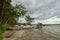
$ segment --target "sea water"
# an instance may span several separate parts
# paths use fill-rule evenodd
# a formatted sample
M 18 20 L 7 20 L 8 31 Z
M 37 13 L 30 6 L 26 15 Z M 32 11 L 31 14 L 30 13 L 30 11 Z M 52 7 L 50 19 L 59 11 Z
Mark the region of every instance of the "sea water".
M 47 25 L 49 26 L 45 25 L 47 26 L 43 26 L 43 30 L 44 36 L 42 37 L 45 37 L 45 40 L 60 40 L 60 25 Z

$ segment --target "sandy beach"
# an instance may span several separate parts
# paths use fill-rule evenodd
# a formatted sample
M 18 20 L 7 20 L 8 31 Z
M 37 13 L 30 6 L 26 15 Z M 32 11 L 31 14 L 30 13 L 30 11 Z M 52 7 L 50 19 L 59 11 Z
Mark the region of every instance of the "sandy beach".
M 5 36 L 7 36 L 7 37 L 4 38 L 4 40 L 44 40 L 44 38 L 43 38 L 43 33 L 42 33 L 42 30 L 38 29 L 19 30 L 19 31 L 13 30 L 13 31 L 11 31 L 10 32 L 8 31 L 8 32 L 6 31 Z M 11 33 L 12 32 L 12 33 Z M 10 35 L 9 34 L 10 34 Z M 9 37 L 8 36 L 9 36 Z

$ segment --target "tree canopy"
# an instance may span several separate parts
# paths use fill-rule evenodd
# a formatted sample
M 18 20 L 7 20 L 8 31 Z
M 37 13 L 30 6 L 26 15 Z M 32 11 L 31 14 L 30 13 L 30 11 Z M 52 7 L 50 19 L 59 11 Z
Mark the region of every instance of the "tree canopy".
M 1 9 L 0 14 L 0 24 L 5 24 L 6 23 L 12 25 L 13 24 L 17 24 L 18 22 L 17 21 L 19 17 L 24 16 L 25 13 L 26 15 L 26 8 L 20 4 L 21 5 L 12 6 L 12 4 L 10 4 L 11 0 L 0 0 L 0 11 Z

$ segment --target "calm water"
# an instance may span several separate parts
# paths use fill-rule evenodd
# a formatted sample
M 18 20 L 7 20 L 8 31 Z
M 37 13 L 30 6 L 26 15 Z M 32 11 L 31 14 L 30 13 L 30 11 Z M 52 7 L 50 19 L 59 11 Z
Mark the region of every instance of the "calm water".
M 44 36 L 46 40 L 60 40 L 60 25 L 51 25 L 43 27 Z

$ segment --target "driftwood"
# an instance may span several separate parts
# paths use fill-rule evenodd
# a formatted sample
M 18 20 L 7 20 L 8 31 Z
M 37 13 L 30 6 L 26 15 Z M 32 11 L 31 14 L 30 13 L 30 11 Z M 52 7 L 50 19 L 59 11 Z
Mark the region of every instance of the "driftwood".
M 28 29 L 32 29 L 32 27 L 22 28 L 24 27 L 20 28 L 22 27 L 9 27 L 5 30 L 23 30 Z
M 38 24 L 36 27 L 30 26 L 17 26 L 13 27 L 9 27 L 5 30 L 20 30 L 31 29 L 35 29 L 33 28 L 38 29 L 40 28 L 41 30 L 42 27 L 43 26 Z

